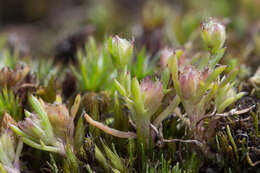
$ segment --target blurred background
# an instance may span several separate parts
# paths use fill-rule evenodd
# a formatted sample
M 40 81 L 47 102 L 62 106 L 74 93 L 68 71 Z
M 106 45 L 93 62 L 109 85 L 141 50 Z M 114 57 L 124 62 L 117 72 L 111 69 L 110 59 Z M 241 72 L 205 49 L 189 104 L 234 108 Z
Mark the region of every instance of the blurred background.
M 228 31 L 228 53 L 227 57 L 231 57 L 237 59 L 238 63 L 246 63 L 249 57 L 251 65 L 258 66 L 260 62 L 260 0 L 254 0 L 165 0 L 54 0 L 0 0 L 0 35 L 4 35 L 10 47 L 16 47 L 22 56 L 48 56 L 60 59 L 72 58 L 77 48 L 82 46 L 86 42 L 89 35 L 93 35 L 98 41 L 102 41 L 106 36 L 117 34 L 128 39 L 135 38 L 136 48 L 146 47 L 148 51 L 152 54 L 156 53 L 161 47 L 167 46 L 174 47 L 195 48 L 197 44 L 193 44 L 199 34 L 198 30 L 202 19 L 212 16 L 219 18 L 226 26 Z

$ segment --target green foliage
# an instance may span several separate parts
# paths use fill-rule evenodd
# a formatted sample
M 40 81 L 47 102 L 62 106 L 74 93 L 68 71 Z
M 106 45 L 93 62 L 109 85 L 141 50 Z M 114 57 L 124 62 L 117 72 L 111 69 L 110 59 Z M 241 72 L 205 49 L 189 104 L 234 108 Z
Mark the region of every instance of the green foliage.
M 147 76 L 153 76 L 154 74 L 154 69 L 158 58 L 154 57 L 151 61 L 151 57 L 148 57 L 144 48 L 137 54 L 136 60 L 129 64 L 129 68 L 133 77 L 134 75 L 138 80 L 142 80 L 143 79 Z
M 0 37 L 0 67 L 6 67 L 1 69 L 0 80 L 1 85 L 0 102 L 0 116 L 2 116 L 0 140 L 0 173 L 36 172 L 95 173 L 103 172 L 114 173 L 135 172 L 154 173 L 239 172 L 259 172 L 259 126 L 260 70 L 258 60 L 260 52 L 260 29 L 256 20 L 260 15 L 257 10 L 260 4 L 257 0 L 226 1 L 188 0 L 169 2 L 150 1 L 143 3 L 109 1 L 91 1 L 85 6 L 81 4 L 79 11 L 87 7 L 87 22 L 95 25 L 97 38 L 90 37 L 91 33 L 79 33 L 80 38 L 72 36 L 66 41 L 72 49 L 67 63 L 63 65 L 48 58 L 37 58 L 37 51 L 33 50 L 27 60 L 29 66 L 20 65 L 19 60 L 23 59 L 21 47 L 19 40 L 13 44 L 12 38 Z M 129 32 L 136 37 L 136 41 L 122 38 L 117 35 L 103 37 L 106 32 L 129 36 Z M 226 17 L 222 21 L 206 17 L 213 14 Z M 73 93 L 68 98 L 64 87 Z M 76 93 L 84 94 L 83 99 L 78 95 L 72 104 Z M 86 40 L 88 36 L 88 41 L 83 49 L 82 40 Z M 72 76 L 65 77 L 64 73 L 72 72 Z M 22 141 L 27 145 L 22 152 Z M 73 85 L 64 85 L 72 80 Z M 202 18 L 208 18 L 203 22 L 199 25 Z M 257 71 L 250 77 L 250 71 Z M 76 78 L 77 89 L 74 84 Z M 104 42 L 98 42 L 104 38 Z
M 160 162 L 155 163 L 157 164 L 152 165 L 148 164 L 146 165 L 147 167 L 145 172 L 148 173 L 158 173 L 156 172 L 163 173 L 183 173 L 187 171 L 184 171 L 181 167 L 180 169 L 180 164 L 178 162 L 174 165 L 171 164 L 171 160 L 167 161 L 165 159 L 162 153 Z
M 113 146 L 113 150 L 110 149 L 107 145 L 102 142 L 102 145 L 105 153 L 103 154 L 100 149 L 96 146 L 95 147 L 95 156 L 96 158 L 99 162 L 105 169 L 108 172 L 117 172 L 124 173 L 128 172 L 128 171 L 122 158 L 120 158 L 115 149 L 114 144 Z
M 52 154 L 50 154 L 50 162 L 47 162 L 48 167 L 49 166 L 53 173 L 59 173 L 59 171 L 55 160 Z
M 23 142 L 32 147 L 37 149 L 44 150 L 52 152 L 64 153 L 63 144 L 60 143 L 54 136 L 53 128 L 50 122 L 47 114 L 43 107 L 42 103 L 33 96 L 31 96 L 30 99 L 30 103 L 33 108 L 33 109 L 37 114 L 37 116 L 29 112 L 25 112 L 27 119 L 25 122 L 24 129 L 20 129 L 20 128 L 14 125 L 11 125 L 11 129 L 19 136 L 20 136 L 23 141 Z
M 6 131 L 1 135 L 0 140 L 0 164 L 1 164 L 0 168 L 1 172 L 15 172 L 19 173 L 19 160 L 23 145 L 24 144 L 20 141 L 15 141 L 18 139 L 15 139 L 11 132 Z
M 48 86 L 49 82 L 49 81 L 53 80 L 53 78 L 57 76 L 60 70 L 60 66 L 56 65 L 54 65 L 54 63 L 52 59 L 39 58 L 34 61 L 31 61 L 31 70 L 36 76 L 36 77 L 38 84 L 42 84 L 44 86 Z
M 77 55 L 78 61 L 78 66 L 71 66 L 71 68 L 75 76 L 79 83 L 79 87 L 81 91 L 97 91 L 106 90 L 111 88 L 111 81 L 114 76 L 115 78 L 115 72 L 112 65 L 110 58 L 105 48 L 103 46 L 103 50 L 99 50 L 94 39 L 93 38 L 89 38 L 89 40 L 87 44 L 86 43 L 85 51 L 79 51 Z
M 114 83 L 117 90 L 123 97 L 128 108 L 132 114 L 132 120 L 135 122 L 137 130 L 137 136 L 139 145 L 143 143 L 145 150 L 149 146 L 151 136 L 150 135 L 150 129 L 149 125 L 151 122 L 151 118 L 153 114 L 157 111 L 160 106 L 161 102 L 163 98 L 163 88 L 162 84 L 158 81 L 153 83 L 150 79 L 143 80 L 140 85 L 136 77 L 131 80 L 130 74 L 125 73 L 122 77 L 120 83 L 115 79 Z
M 201 166 L 201 159 L 198 155 L 197 153 L 193 152 L 191 156 L 186 160 L 184 162 L 184 164 L 183 162 L 185 172 L 190 173 L 195 173 L 199 172 L 199 170 Z
M 22 119 L 22 113 L 21 104 L 19 98 L 14 95 L 13 91 L 10 91 L 6 89 L 3 89 L 0 95 L 0 115 L 2 116 L 4 112 L 6 112 L 10 114 L 16 121 L 18 121 Z
M 0 68 L 7 67 L 8 67 L 12 69 L 14 69 L 18 61 L 19 55 L 19 51 L 16 49 L 12 51 L 7 46 L 6 48 L 6 43 L 7 39 L 5 35 L 0 35 Z
M 14 69 L 18 61 L 19 56 L 19 52 L 20 51 L 16 50 L 13 52 L 11 52 L 11 50 L 7 48 L 3 49 L 3 55 L 0 54 L 0 58 L 2 59 L 2 62 L 0 62 L 1 63 L 0 65 L 1 69 L 3 67 L 8 67 L 12 69 Z M 1 57 L 2 56 L 4 57 Z
M 69 113 L 64 105 L 58 104 L 49 105 L 31 95 L 29 98 L 29 101 L 32 108 L 36 113 L 36 114 L 31 113 L 25 110 L 25 114 L 26 118 L 19 127 L 14 125 L 10 125 L 12 130 L 19 136 L 20 136 L 24 143 L 34 148 L 41 150 L 58 153 L 62 155 L 70 154 L 71 156 L 72 151 L 68 147 L 72 141 L 70 141 L 74 131 L 74 126 L 72 123 L 75 116 L 75 112 L 78 108 L 78 106 L 73 106 L 77 108 L 71 110 L 73 115 L 70 117 Z M 78 98 L 76 98 L 75 105 L 79 104 Z

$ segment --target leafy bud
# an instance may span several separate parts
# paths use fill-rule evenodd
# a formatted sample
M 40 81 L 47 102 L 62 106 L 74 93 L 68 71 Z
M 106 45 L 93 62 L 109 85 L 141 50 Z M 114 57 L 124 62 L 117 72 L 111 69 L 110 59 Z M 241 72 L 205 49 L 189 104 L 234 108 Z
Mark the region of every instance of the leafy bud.
M 65 150 L 72 140 L 72 136 L 74 132 L 74 126 L 73 121 L 78 108 L 79 101 L 80 97 L 78 95 L 71 111 L 72 115 L 71 117 L 65 105 L 61 104 L 49 104 L 45 103 L 41 100 L 39 100 L 32 95 L 29 100 L 32 107 L 36 113 L 32 113 L 25 111 L 26 116 L 25 120 L 18 123 L 18 127 L 15 125 L 10 125 L 11 128 L 17 135 L 22 137 L 23 142 L 30 146 L 34 148 L 51 152 L 55 152 L 64 155 L 66 154 Z
M 37 115 L 33 114 L 31 114 L 31 116 L 24 119 L 26 120 L 22 121 L 21 120 L 18 124 L 18 127 L 24 132 L 30 136 L 32 136 L 36 138 L 37 138 L 37 135 L 41 133 L 37 133 L 36 129 L 39 129 L 40 125 L 41 126 L 39 117 Z M 45 136 L 44 134 L 43 136 Z
M 133 54 L 133 43 L 132 43 L 125 39 L 121 38 L 120 37 L 116 35 L 108 40 L 108 49 L 111 55 L 113 62 L 116 66 L 121 68 L 128 64 L 131 59 L 131 58 Z
M 180 82 L 182 94 L 185 99 L 188 99 L 195 96 L 199 83 L 199 72 L 194 69 L 191 67 L 186 67 L 183 73 L 180 74 Z
M 181 89 L 182 94 L 185 100 L 186 99 L 191 99 L 195 97 L 196 95 L 201 81 L 205 81 L 208 76 L 208 69 L 202 72 L 200 72 L 195 68 L 192 66 L 185 66 L 183 70 L 180 74 L 179 78 Z
M 225 26 L 218 22 L 214 19 L 213 18 L 209 18 L 209 19 L 201 23 L 202 31 L 202 38 L 207 47 L 214 53 L 218 50 L 222 48 L 226 39 L 226 35 Z
M 141 86 L 141 92 L 144 93 L 145 93 L 144 105 L 147 110 L 152 114 L 157 110 L 160 105 L 164 95 L 163 92 L 163 88 L 162 84 L 158 81 L 155 82 L 155 83 L 150 80 L 150 78 L 145 78 L 141 83 L 140 88 Z
M 50 123 L 51 123 L 54 130 L 55 135 L 64 139 L 66 136 L 71 137 L 74 130 L 73 118 L 69 115 L 69 111 L 68 110 L 64 104 L 45 104 L 45 111 L 47 112 Z

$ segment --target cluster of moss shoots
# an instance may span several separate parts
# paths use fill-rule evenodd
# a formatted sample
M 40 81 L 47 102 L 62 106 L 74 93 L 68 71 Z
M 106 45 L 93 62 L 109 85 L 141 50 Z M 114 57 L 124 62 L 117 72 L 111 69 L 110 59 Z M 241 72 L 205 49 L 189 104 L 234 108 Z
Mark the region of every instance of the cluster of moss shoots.
M 86 49 L 78 51 L 76 64 L 62 67 L 52 63 L 34 60 L 27 65 L 18 63 L 18 54 L 7 52 L 3 53 L 5 67 L 1 68 L 0 77 L 1 92 L 0 97 L 1 130 L 0 145 L 0 171 L 8 173 L 17 173 L 36 169 L 29 163 L 35 157 L 46 164 L 41 170 L 55 173 L 62 172 L 122 172 L 151 172 L 174 173 L 197 172 L 206 165 L 215 165 L 219 171 L 236 172 L 240 169 L 257 170 L 258 161 L 254 154 L 259 152 L 259 145 L 258 120 L 260 109 L 259 105 L 254 104 L 241 108 L 236 106 L 237 102 L 248 94 L 239 90 L 237 76 L 240 72 L 239 67 L 231 67 L 219 64 L 226 50 L 225 44 L 226 36 L 225 26 L 211 18 L 201 23 L 201 36 L 205 49 L 201 55 L 181 49 L 163 48 L 155 58 L 151 59 L 144 49 L 135 54 L 135 43 L 116 36 L 107 38 L 102 46 L 98 46 L 93 38 L 89 38 Z M 68 97 L 64 97 L 59 87 L 59 81 L 58 76 L 69 70 L 76 80 L 78 88 Z M 260 75 L 258 71 L 250 80 L 255 95 L 260 92 Z M 251 132 L 235 135 L 237 122 L 246 123 Z

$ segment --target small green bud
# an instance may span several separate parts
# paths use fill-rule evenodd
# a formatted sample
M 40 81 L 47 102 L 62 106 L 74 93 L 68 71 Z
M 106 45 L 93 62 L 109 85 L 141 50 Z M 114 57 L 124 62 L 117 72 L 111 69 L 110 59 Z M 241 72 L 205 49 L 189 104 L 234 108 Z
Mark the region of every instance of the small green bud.
M 218 50 L 222 48 L 226 39 L 226 35 L 225 26 L 218 22 L 214 19 L 212 18 L 210 18 L 201 23 L 202 32 L 201 34 L 203 40 L 206 45 L 211 51 L 213 53 L 217 52 Z
M 121 38 L 120 37 L 116 35 L 108 40 L 108 49 L 111 55 L 113 62 L 117 67 L 121 68 L 128 64 L 132 57 L 133 53 L 133 43 L 132 43 L 125 39 Z

